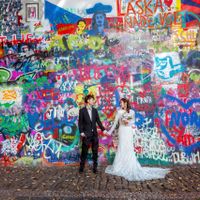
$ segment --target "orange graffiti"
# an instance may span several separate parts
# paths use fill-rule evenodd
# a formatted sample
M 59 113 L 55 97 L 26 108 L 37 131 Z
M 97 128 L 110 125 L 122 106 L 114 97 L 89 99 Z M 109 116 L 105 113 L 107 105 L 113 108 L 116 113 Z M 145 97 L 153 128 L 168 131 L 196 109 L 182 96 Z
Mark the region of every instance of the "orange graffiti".
M 3 91 L 2 92 L 3 96 L 2 100 L 6 100 L 4 101 L 8 100 L 6 101 L 11 100 L 16 100 L 17 98 L 17 94 L 15 90 L 5 90 Z

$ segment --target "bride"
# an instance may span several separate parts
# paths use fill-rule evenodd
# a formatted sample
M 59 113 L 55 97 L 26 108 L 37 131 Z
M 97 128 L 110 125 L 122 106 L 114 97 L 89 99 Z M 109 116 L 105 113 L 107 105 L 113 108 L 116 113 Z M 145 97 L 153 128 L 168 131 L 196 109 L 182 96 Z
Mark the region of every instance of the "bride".
M 121 176 L 130 181 L 139 181 L 155 179 L 164 178 L 166 174 L 171 170 L 167 169 L 157 168 L 146 167 L 142 167 L 138 161 L 135 154 L 133 147 L 133 136 L 135 129 L 131 128 L 134 124 L 135 120 L 134 112 L 130 109 L 130 105 L 128 100 L 124 98 L 123 97 L 120 101 L 120 107 L 121 107 L 118 111 L 115 118 L 114 123 L 110 130 L 108 132 L 109 135 L 111 135 L 119 121 L 119 131 L 118 129 L 119 140 L 118 147 L 113 164 L 111 166 L 107 166 L 106 170 L 105 171 L 106 173 L 114 175 Z

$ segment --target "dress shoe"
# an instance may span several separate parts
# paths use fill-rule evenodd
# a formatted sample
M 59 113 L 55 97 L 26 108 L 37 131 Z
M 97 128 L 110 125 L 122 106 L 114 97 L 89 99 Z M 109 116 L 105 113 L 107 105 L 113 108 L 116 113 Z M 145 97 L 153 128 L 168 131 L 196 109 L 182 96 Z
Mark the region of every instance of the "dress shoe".
M 84 171 L 84 170 L 81 166 L 79 169 L 79 173 L 83 173 Z
M 99 173 L 98 172 L 97 168 L 93 168 L 93 173 L 95 174 Z

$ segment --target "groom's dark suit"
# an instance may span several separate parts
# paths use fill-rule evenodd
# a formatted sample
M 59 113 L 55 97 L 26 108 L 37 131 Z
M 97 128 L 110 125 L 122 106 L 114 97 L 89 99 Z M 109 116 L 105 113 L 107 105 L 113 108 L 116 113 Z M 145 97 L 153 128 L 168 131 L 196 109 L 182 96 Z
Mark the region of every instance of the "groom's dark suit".
M 79 119 L 78 124 L 80 133 L 84 133 L 85 135 L 82 140 L 82 149 L 81 156 L 80 169 L 84 170 L 83 169 L 85 164 L 85 161 L 87 157 L 89 144 L 92 144 L 93 162 L 93 167 L 94 171 L 97 167 L 98 151 L 99 142 L 98 141 L 98 136 L 96 124 L 97 123 L 103 132 L 105 129 L 100 121 L 97 109 L 93 108 L 91 108 L 91 111 L 86 107 L 83 108 L 79 110 Z M 91 118 L 90 117 L 89 112 L 91 112 Z

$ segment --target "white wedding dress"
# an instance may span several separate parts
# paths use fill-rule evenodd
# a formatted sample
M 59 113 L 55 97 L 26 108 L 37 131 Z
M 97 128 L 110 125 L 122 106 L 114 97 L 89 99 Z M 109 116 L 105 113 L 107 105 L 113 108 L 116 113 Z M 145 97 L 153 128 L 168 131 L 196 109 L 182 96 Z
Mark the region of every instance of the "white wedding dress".
M 111 134 L 114 130 L 118 122 L 119 122 L 119 128 L 118 132 L 119 138 L 118 146 L 114 161 L 112 165 L 108 166 L 107 167 L 105 171 L 106 173 L 123 177 L 128 180 L 131 181 L 142 181 L 147 180 L 164 178 L 166 174 L 171 170 L 169 169 L 156 168 L 146 167 L 142 167 L 138 161 L 134 151 L 133 144 L 133 135 L 135 131 L 132 127 L 133 124 L 134 126 L 135 118 L 134 111 L 132 110 L 128 113 L 121 109 L 117 112 L 114 123 L 112 127 L 108 133 Z M 129 124 L 127 125 L 123 125 L 123 121 L 121 120 L 126 119 L 124 118 L 129 119 Z

